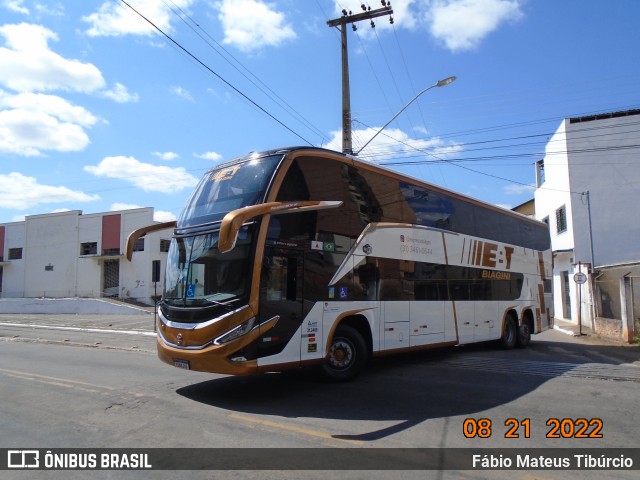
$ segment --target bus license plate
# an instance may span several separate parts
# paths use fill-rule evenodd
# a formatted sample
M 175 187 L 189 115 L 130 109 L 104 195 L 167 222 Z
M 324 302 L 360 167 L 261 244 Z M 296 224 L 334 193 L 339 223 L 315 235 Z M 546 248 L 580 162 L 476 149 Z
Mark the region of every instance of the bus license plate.
M 187 370 L 191 369 L 190 368 L 189 363 L 187 360 L 175 359 L 174 361 L 174 365 L 175 367 Z

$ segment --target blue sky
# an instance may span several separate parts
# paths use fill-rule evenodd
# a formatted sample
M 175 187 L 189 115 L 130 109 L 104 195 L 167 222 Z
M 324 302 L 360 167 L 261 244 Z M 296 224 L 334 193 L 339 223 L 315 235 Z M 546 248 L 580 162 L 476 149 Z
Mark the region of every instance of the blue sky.
M 339 32 L 325 23 L 340 16 L 343 8 L 359 13 L 361 1 L 305 0 L 127 0 L 173 40 L 167 39 L 120 0 L 87 0 L 72 2 L 53 0 L 0 0 L 0 222 L 21 221 L 24 216 L 71 209 L 91 213 L 141 206 L 155 206 L 157 221 L 175 219 L 197 180 L 214 164 L 254 151 L 294 145 L 315 145 L 341 150 L 341 71 Z M 375 30 L 363 21 L 348 35 L 354 151 L 358 149 L 418 92 L 447 76 L 458 76 L 453 84 L 425 92 L 360 153 L 360 157 L 500 206 L 513 207 L 533 197 L 534 162 L 542 157 L 546 142 L 564 117 L 640 108 L 640 64 L 638 60 L 640 3 L 635 0 L 393 0 L 393 26 L 386 17 L 375 19 Z M 365 4 L 377 10 L 379 1 Z

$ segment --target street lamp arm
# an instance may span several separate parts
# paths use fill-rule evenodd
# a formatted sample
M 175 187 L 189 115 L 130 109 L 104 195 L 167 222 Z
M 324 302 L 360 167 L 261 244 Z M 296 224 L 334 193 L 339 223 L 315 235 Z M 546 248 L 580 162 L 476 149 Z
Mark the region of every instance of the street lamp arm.
M 411 104 L 420 96 L 429 90 L 436 87 L 441 87 L 452 83 L 456 80 L 456 76 L 451 76 L 439 81 L 432 85 L 424 89 L 418 93 L 406 104 L 382 127 L 353 155 L 357 155 L 370 143 L 391 123 Z

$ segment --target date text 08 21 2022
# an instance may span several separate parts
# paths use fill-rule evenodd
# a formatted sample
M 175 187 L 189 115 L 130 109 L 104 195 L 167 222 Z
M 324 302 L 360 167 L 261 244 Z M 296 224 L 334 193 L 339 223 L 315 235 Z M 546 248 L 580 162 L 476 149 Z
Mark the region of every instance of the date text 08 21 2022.
M 548 418 L 545 425 L 549 427 L 546 433 L 546 438 L 565 438 L 588 439 L 603 438 L 603 429 L 604 425 L 602 420 L 597 418 L 590 419 L 580 418 L 575 419 L 567 418 L 562 419 L 554 418 Z M 492 420 L 487 418 L 466 418 L 463 424 L 463 433 L 466 438 L 490 438 L 493 434 L 494 429 Z M 531 438 L 531 419 L 527 418 L 522 419 L 510 418 L 504 422 L 505 429 L 503 438 Z

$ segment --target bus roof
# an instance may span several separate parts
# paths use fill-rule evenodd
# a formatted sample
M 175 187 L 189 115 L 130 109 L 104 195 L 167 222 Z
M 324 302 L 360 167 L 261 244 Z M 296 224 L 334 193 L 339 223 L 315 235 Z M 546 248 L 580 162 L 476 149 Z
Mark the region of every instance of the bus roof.
M 354 156 L 331 150 L 319 147 L 305 146 L 293 146 L 269 150 L 259 151 L 253 151 L 243 156 L 235 158 L 227 162 L 215 166 L 213 169 L 223 168 L 252 159 L 255 159 L 280 154 L 284 156 L 289 154 L 294 153 L 298 156 L 304 152 L 317 153 L 330 156 L 338 160 L 366 169 L 380 172 L 411 183 L 428 188 L 440 193 L 446 194 L 458 199 L 488 208 L 497 212 L 515 217 L 543 228 L 549 228 L 547 224 L 543 222 L 522 214 L 475 198 L 425 181 L 399 172 L 374 163 L 361 160 Z

